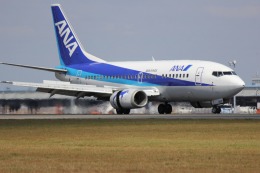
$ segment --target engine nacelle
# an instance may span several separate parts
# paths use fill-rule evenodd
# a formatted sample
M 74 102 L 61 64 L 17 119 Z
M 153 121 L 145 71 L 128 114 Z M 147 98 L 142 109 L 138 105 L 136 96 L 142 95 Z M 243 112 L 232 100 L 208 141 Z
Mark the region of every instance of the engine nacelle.
M 111 96 L 110 98 L 110 102 L 113 108 L 118 109 L 122 109 L 120 108 L 127 109 L 140 108 L 145 106 L 148 102 L 148 98 L 145 92 L 141 90 L 133 89 L 125 89 L 123 90 L 114 92 Z
M 212 105 L 211 101 L 205 101 L 201 102 L 190 102 L 191 105 L 195 108 L 211 108 L 212 106 Z

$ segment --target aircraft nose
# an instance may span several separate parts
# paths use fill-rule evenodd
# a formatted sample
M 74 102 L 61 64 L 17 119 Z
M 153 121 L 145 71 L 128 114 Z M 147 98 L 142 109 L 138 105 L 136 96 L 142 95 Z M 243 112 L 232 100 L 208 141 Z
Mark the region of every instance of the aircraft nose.
M 245 83 L 239 76 L 235 82 L 234 81 L 235 85 L 234 84 L 235 88 L 237 91 L 238 92 L 242 91 L 245 87 Z

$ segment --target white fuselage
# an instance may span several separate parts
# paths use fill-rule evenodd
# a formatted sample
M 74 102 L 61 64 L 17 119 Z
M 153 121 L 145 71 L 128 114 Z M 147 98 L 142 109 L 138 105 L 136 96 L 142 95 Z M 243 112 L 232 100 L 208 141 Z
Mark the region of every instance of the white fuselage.
M 72 83 L 92 85 L 119 88 L 138 88 L 155 87 L 160 91 L 160 95 L 150 99 L 150 101 L 163 101 L 167 102 L 176 101 L 207 101 L 222 98 L 230 98 L 242 90 L 245 84 L 238 75 L 233 74 L 233 69 L 218 63 L 207 61 L 181 60 L 171 60 L 169 61 L 148 61 L 126 62 L 116 62 L 106 63 L 108 64 L 127 69 L 135 70 L 139 72 L 135 75 L 130 75 L 122 71 L 117 73 L 115 72 L 110 78 L 104 74 L 101 77 L 97 74 L 89 74 L 78 70 L 66 75 L 56 73 L 57 78 L 63 81 L 69 81 Z M 212 72 L 229 72 L 226 75 L 214 76 Z M 169 81 L 165 81 L 166 78 L 176 80 L 179 82 Z M 95 64 L 91 66 L 98 66 L 99 62 Z M 191 68 L 184 70 L 188 65 Z M 150 75 L 144 75 L 146 74 L 152 74 Z M 156 85 L 153 84 L 155 81 Z M 130 78 L 131 82 L 129 83 Z

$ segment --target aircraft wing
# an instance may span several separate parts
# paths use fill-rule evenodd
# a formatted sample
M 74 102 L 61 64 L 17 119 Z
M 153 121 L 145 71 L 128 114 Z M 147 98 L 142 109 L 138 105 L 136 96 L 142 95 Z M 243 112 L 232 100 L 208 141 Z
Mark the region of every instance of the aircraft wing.
M 37 88 L 36 91 L 41 92 L 50 93 L 50 97 L 56 94 L 58 94 L 70 96 L 74 96 L 78 98 L 86 96 L 93 96 L 99 98 L 106 98 L 113 94 L 113 89 L 111 88 L 107 88 L 94 86 L 90 85 L 72 84 L 68 82 L 54 81 L 46 81 L 46 80 L 42 83 L 35 83 L 19 82 L 7 81 L 3 81 L 0 83 L 5 83 L 17 86 L 32 87 Z
M 21 82 L 7 81 L 3 81 L 0 83 L 5 83 L 17 86 L 31 87 L 38 88 L 35 90 L 39 92 L 50 93 L 50 97 L 51 97 L 56 94 L 71 96 L 78 98 L 87 96 L 88 97 L 92 96 L 102 100 L 107 100 L 112 95 L 114 91 L 120 90 L 120 88 L 104 87 L 100 87 L 92 85 L 72 84 L 69 82 L 56 81 L 52 81 L 44 80 L 43 83 L 35 83 Z M 145 88 L 141 89 L 148 95 L 146 96 L 155 96 L 160 94 L 157 88 Z

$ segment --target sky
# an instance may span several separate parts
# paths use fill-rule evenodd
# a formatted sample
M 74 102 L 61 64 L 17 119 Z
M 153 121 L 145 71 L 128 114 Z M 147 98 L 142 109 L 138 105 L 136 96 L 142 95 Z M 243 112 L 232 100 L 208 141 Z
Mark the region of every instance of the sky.
M 200 0 L 112 0 L 98 0 L 94 1 L 70 0 L 25 0 L 21 1 L 17 0 L 1 0 L 0 11 L 0 62 L 6 62 L 24 64 L 48 67 L 56 67 L 59 63 L 57 48 L 51 14 L 50 5 L 54 3 L 60 3 L 62 7 L 74 28 L 82 44 L 87 51 L 92 54 L 107 61 L 125 61 L 152 60 L 152 56 L 157 60 L 206 60 L 218 62 L 229 66 L 228 62 L 235 60 L 237 61 L 235 70 L 248 86 L 251 84 L 251 78 L 258 72 L 260 73 L 260 0 L 220 0 L 216 1 Z M 42 82 L 42 80 L 56 80 L 53 73 L 47 72 L 1 65 L 0 68 L 0 80 L 36 82 Z M 0 89 L 7 86 L 0 84 Z

